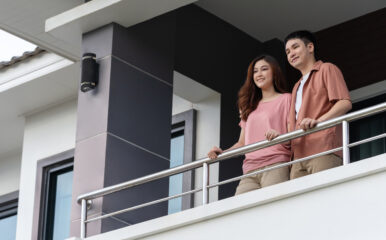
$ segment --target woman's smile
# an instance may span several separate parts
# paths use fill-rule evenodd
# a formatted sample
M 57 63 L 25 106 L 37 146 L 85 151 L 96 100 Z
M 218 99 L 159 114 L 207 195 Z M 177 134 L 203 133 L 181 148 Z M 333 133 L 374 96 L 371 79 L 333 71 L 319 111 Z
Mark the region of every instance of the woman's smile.
M 272 86 L 272 71 L 271 67 L 268 62 L 267 62 L 264 60 L 260 60 L 255 63 L 254 69 L 254 73 L 253 78 L 255 83 L 258 88 L 265 88 L 270 87 L 271 84 Z

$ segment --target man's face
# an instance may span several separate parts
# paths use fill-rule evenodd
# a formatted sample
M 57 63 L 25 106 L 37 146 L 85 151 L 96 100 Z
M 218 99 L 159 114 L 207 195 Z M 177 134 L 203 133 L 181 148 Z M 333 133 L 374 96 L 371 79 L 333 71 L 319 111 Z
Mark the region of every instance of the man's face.
M 306 65 L 312 58 L 314 49 L 314 47 L 312 43 L 308 43 L 307 46 L 301 39 L 295 38 L 297 39 L 292 39 L 288 40 L 286 44 L 285 49 L 287 55 L 287 59 L 291 66 L 292 66 L 297 69 L 299 69 Z

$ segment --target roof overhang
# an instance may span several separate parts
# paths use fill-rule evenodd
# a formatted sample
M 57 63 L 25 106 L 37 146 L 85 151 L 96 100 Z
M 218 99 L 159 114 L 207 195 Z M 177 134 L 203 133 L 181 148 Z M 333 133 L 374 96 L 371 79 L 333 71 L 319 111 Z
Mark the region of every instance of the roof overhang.
M 47 19 L 45 23 L 45 31 L 48 33 L 73 45 L 80 45 L 82 34 L 113 22 L 117 23 L 125 27 L 128 27 L 142 22 L 196 1 L 197 0 L 93 0 L 73 8 L 69 10 Z
M 386 7 L 386 0 L 343 0 L 337 1 L 333 0 L 317 1 L 302 0 L 282 1 L 260 0 L 244 0 L 240 1 L 228 0 L 202 0 L 198 1 L 190 0 L 94 0 L 86 3 L 82 0 L 36 0 L 32 1 L 22 0 L 2 0 L 2 6 L 0 10 L 0 28 L 31 42 L 43 48 L 72 60 L 79 60 L 82 52 L 81 47 L 81 39 L 83 33 L 113 22 L 120 24 L 127 27 L 133 25 L 188 4 L 194 3 L 245 32 L 255 38 L 263 42 L 275 38 L 281 39 L 289 32 L 299 29 L 307 29 L 313 31 L 318 31 Z

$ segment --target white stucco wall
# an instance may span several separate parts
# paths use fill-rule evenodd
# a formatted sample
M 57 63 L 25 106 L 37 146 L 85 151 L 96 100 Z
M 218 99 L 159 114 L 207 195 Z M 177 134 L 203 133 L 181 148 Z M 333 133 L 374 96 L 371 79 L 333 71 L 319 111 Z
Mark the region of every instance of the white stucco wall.
M 196 108 L 198 112 L 197 119 L 197 130 L 196 153 L 196 158 L 199 159 L 206 157 L 209 150 L 214 146 L 220 146 L 220 106 L 221 102 L 220 95 L 213 95 L 203 100 L 199 103 L 195 105 L 195 110 Z M 210 165 L 209 172 L 209 184 L 217 183 L 219 178 L 219 164 L 215 163 Z M 200 168 L 195 171 L 195 184 L 196 188 L 201 187 L 202 185 L 202 169 Z M 218 187 L 214 188 L 211 188 L 209 192 L 209 202 L 218 201 Z M 202 192 L 195 193 L 195 206 L 202 205 Z
M 20 169 L 21 167 L 21 153 L 17 151 L 5 154 L 1 156 L 0 157 L 0 196 L 9 193 L 19 190 Z
M 196 152 L 195 150 L 196 159 L 200 159 L 205 157 L 212 146 L 219 146 L 220 140 L 220 121 L 221 99 L 221 95 L 213 90 L 206 87 L 178 73 L 175 73 L 174 80 L 174 87 L 178 89 L 174 95 L 173 93 L 173 115 L 179 113 L 193 109 L 197 110 L 196 141 Z M 218 163 L 210 165 L 210 170 L 209 179 L 210 183 L 214 183 L 218 182 L 219 174 L 219 167 Z M 195 188 L 201 187 L 202 183 L 202 169 L 200 168 L 195 171 Z M 209 201 L 212 202 L 218 200 L 218 187 L 210 189 L 209 195 Z M 202 192 L 197 192 L 194 197 L 194 205 L 198 206 L 202 204 Z
M 33 213 L 36 176 L 36 171 L 37 161 L 74 148 L 75 146 L 76 116 L 77 101 L 73 100 L 46 110 L 26 117 L 21 166 L 21 170 L 18 214 L 16 240 L 22 240 L 31 239 L 32 229 Z
M 196 159 L 204 158 L 212 146 L 219 146 L 220 138 L 220 106 L 221 102 L 220 95 L 215 94 L 198 102 L 194 103 L 188 101 L 176 95 L 173 96 L 173 114 L 183 112 L 194 108 L 197 112 L 196 139 Z M 218 182 L 219 172 L 219 167 L 218 163 L 210 165 L 210 183 L 214 183 Z M 201 187 L 202 183 L 202 169 L 200 168 L 195 171 L 195 188 Z M 210 189 L 209 200 L 210 202 L 218 200 L 218 187 Z M 194 197 L 194 205 L 198 206 L 202 204 L 202 192 L 197 192 Z

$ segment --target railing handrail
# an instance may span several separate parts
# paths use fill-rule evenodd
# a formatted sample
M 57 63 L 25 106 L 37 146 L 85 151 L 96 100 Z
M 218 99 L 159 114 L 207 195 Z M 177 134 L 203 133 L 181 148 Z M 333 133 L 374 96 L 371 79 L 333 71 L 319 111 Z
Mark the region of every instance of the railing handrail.
M 335 126 L 345 121 L 349 122 L 355 120 L 384 111 L 386 108 L 386 102 L 340 116 L 320 123 L 318 123 L 316 127 L 306 131 L 300 129 L 279 136 L 271 141 L 265 140 L 228 151 L 221 154 L 215 159 L 211 159 L 207 157 L 200 159 L 196 161 L 159 172 L 121 183 L 84 194 L 78 196 L 77 200 L 79 204 L 83 200 L 90 200 L 125 189 L 152 181 L 165 177 L 174 175 L 200 167 L 205 163 L 210 164 L 237 156 L 281 143 L 322 130 Z

